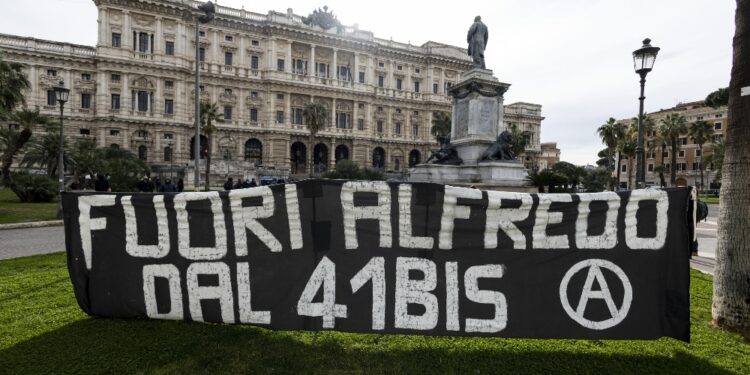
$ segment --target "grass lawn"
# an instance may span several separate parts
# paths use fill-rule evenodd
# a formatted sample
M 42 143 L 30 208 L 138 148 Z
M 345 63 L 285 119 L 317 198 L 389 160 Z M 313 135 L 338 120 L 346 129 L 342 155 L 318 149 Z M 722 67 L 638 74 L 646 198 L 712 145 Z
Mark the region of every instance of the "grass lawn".
M 9 189 L 0 189 L 0 224 L 53 220 L 56 219 L 57 209 L 57 205 L 56 201 L 48 203 L 24 203 L 20 202 L 17 196 Z
M 720 201 L 720 198 L 713 195 L 701 194 L 699 197 L 700 200 L 703 201 L 708 204 L 716 204 L 718 205 Z
M 324 332 L 276 332 L 255 327 L 167 321 L 101 319 L 88 317 L 76 305 L 62 253 L 0 261 L 0 370 L 15 374 L 60 373 L 231 373 L 303 372 L 492 373 L 696 373 L 750 373 L 750 345 L 740 337 L 709 327 L 712 277 L 692 271 L 692 343 L 688 344 L 671 339 L 640 341 L 525 340 L 521 339 L 432 337 Z

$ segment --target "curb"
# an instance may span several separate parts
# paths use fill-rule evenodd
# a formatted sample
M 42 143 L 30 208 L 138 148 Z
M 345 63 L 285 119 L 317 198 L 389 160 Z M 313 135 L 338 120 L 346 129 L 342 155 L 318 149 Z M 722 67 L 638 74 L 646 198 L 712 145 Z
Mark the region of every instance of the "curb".
M 53 220 L 51 221 L 28 222 L 24 223 L 0 224 L 0 230 L 13 229 L 38 228 L 41 227 L 60 226 L 64 225 L 62 220 Z

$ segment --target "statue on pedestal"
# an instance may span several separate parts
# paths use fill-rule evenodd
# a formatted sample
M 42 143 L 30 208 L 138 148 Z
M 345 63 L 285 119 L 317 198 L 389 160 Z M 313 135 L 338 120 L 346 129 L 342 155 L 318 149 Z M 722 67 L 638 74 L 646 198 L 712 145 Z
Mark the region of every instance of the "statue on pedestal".
M 512 150 L 511 144 L 513 138 L 510 132 L 506 130 L 501 133 L 497 138 L 497 139 L 481 156 L 479 160 L 482 161 L 517 161 L 516 156 Z
M 484 58 L 484 53 L 488 39 L 488 28 L 481 20 L 481 16 L 476 16 L 474 22 L 470 28 L 467 38 L 468 46 L 468 55 L 472 56 L 473 62 L 473 67 L 476 68 L 486 69 Z

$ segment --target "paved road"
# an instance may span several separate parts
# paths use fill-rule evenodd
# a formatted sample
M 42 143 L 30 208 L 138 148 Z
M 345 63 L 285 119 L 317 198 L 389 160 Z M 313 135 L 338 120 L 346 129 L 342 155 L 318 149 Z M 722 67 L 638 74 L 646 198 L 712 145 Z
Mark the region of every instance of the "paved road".
M 0 259 L 6 259 L 48 253 L 65 251 L 63 226 L 48 227 L 21 229 L 12 229 L 0 230 Z
M 717 239 L 717 225 L 719 205 L 708 205 L 709 209 L 709 214 L 705 221 L 699 222 L 697 226 L 698 240 L 699 244 L 698 251 L 698 255 L 702 257 L 715 258 Z

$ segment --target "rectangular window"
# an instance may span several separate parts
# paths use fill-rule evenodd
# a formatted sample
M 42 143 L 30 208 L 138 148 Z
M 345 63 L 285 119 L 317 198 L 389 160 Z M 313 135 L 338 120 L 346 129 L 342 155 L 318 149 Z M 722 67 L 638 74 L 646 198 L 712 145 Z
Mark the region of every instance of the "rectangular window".
M 359 78 L 358 76 L 359 83 L 365 83 L 365 72 L 359 72 L 358 74 Z
M 113 129 L 111 129 L 109 133 L 111 137 L 112 136 L 119 136 L 119 130 Z
M 377 123 L 377 127 L 376 129 L 378 133 L 382 133 L 383 131 L 383 122 L 382 120 L 378 120 Z
M 446 82 L 445 85 L 445 90 L 447 93 L 449 89 L 450 90 L 453 85 L 453 83 L 451 82 Z
M 148 34 L 144 32 L 140 32 L 138 35 L 139 48 L 138 49 L 139 52 L 148 52 L 149 48 L 149 36 Z
M 173 139 L 173 134 L 171 133 L 165 133 L 164 135 L 164 139 Z
M 685 156 L 685 150 L 680 150 L 678 154 L 679 159 L 680 158 L 684 158 Z
M 232 120 L 232 107 L 230 106 L 224 106 L 224 120 Z
M 233 41 L 233 37 L 228 35 L 225 35 L 224 40 L 225 38 L 225 42 L 226 41 L 232 42 Z
M 205 62 L 205 48 L 201 47 L 200 49 L 199 47 L 199 61 L 201 62 Z
M 396 82 L 396 88 L 399 90 L 403 89 L 402 88 L 402 81 L 401 79 L 397 79 Z
M 414 92 L 419 93 L 420 91 L 420 82 L 416 81 L 415 83 L 414 81 Z
M 700 149 L 696 149 L 695 152 L 695 156 L 698 157 L 702 156 L 702 150 Z
M 148 110 L 149 98 L 148 92 L 144 91 L 138 91 L 137 94 L 137 107 L 138 111 L 143 112 L 147 112 Z
M 723 117 L 723 114 L 717 114 L 716 113 L 715 118 L 719 118 Z
M 224 64 L 227 66 L 232 66 L 233 60 L 233 56 L 232 52 L 225 52 L 225 59 Z
M 258 112 L 256 108 L 251 108 L 250 111 L 250 121 L 253 122 L 257 122 L 258 120 Z
M 383 68 L 384 66 L 384 62 L 379 62 L 378 65 L 378 67 Z
M 174 56 L 174 42 L 172 41 L 166 41 L 165 44 L 165 51 L 166 55 Z
M 251 43 L 252 46 L 259 46 L 259 41 L 257 40 L 252 40 Z
M 283 59 L 277 59 L 277 71 L 284 71 L 285 69 L 285 60 Z
M 119 83 L 120 81 L 120 75 L 118 74 L 114 74 L 113 72 L 110 77 L 111 82 L 115 83 Z
M 47 90 L 47 105 L 49 106 L 53 106 L 57 104 L 56 94 L 54 90 Z
M 364 130 L 364 119 L 358 119 L 357 128 L 359 130 Z
M 295 108 L 292 115 L 293 117 L 293 123 L 298 125 L 302 125 L 303 123 L 303 109 L 301 108 Z
M 257 99 L 258 97 L 258 92 L 254 91 L 252 91 L 250 96 L 251 96 L 252 99 Z
M 277 94 L 277 100 L 284 100 L 284 94 Z
M 91 105 L 91 95 L 89 94 L 81 94 L 81 108 L 84 109 L 89 109 Z
M 679 163 L 679 170 L 684 171 L 686 171 L 687 170 L 686 165 L 687 167 L 686 163 Z
M 624 163 L 621 167 L 621 172 L 626 172 L 627 170 L 627 165 L 624 165 Z
M 688 141 L 687 137 L 681 137 L 680 140 L 681 145 L 687 145 Z
M 698 115 L 697 120 L 702 120 L 705 118 L 703 116 L 699 116 Z
M 224 95 L 229 96 L 231 96 L 233 92 L 232 89 L 228 88 L 225 88 L 224 93 Z
M 84 81 L 90 81 L 91 79 L 91 74 L 89 73 L 82 73 L 81 75 L 81 79 Z
M 252 56 L 251 57 L 251 69 L 259 69 L 259 57 L 254 55 Z
M 121 34 L 119 33 L 112 33 L 111 36 L 111 43 L 112 47 L 118 48 L 121 47 Z
M 697 162 L 693 162 L 692 165 L 692 170 L 698 170 L 699 168 L 698 169 L 698 164 Z
M 319 63 L 321 64 L 318 64 L 318 74 L 320 77 L 324 77 L 324 78 L 328 76 L 327 72 L 328 70 L 327 65 L 323 63 Z
M 168 145 L 168 146 L 164 148 L 164 161 L 167 162 L 172 161 L 172 149 L 171 145 Z
M 654 168 L 654 165 L 652 164 L 648 164 L 648 172 L 653 172 Z
M 349 119 L 350 115 L 346 113 L 337 113 L 336 116 L 336 121 L 337 127 L 343 129 L 347 129 L 349 126 Z
M 173 89 L 174 87 L 174 81 L 170 80 L 166 80 L 165 83 L 165 88 L 169 89 Z
M 721 130 L 722 128 L 722 124 L 721 122 L 718 122 L 714 123 L 714 129 L 717 130 Z
M 47 76 L 49 76 L 53 77 L 57 76 L 57 71 L 53 69 L 48 69 L 47 72 Z
M 165 108 L 164 110 L 165 114 L 173 114 L 174 108 L 173 100 L 171 99 L 165 99 Z
M 115 110 L 119 110 L 120 108 L 120 95 L 118 94 L 111 94 L 111 109 Z
M 384 76 L 378 76 L 378 87 L 382 88 L 383 86 L 384 88 Z
M 671 171 L 671 165 L 670 163 L 666 163 L 665 165 L 664 163 L 665 170 L 667 171 Z
M 276 123 L 280 124 L 284 123 L 284 111 L 277 111 L 276 114 Z
M 401 71 L 402 70 L 402 66 L 400 65 L 398 65 L 397 68 L 397 70 Z
M 415 139 L 416 138 L 419 136 L 419 126 L 417 125 L 413 125 L 412 128 L 412 135 Z
M 206 35 L 205 31 L 199 31 L 199 37 L 205 37 Z
M 85 128 L 81 128 L 79 131 L 79 134 L 86 136 L 90 135 L 90 129 Z
M 438 92 L 439 85 L 436 83 L 433 84 L 433 85 L 433 93 L 435 94 L 439 93 Z
M 400 122 L 396 122 L 394 128 L 394 132 L 396 135 L 400 135 L 401 133 L 401 124 Z

